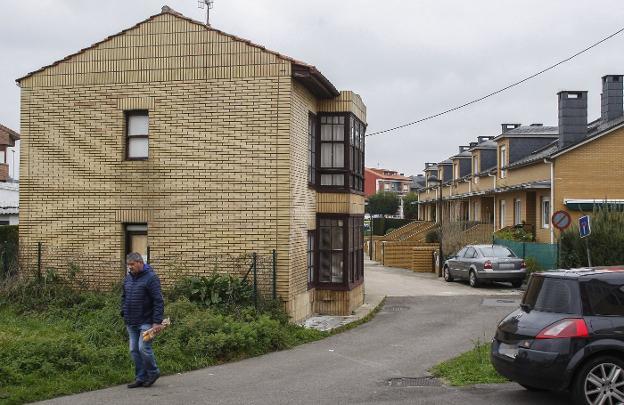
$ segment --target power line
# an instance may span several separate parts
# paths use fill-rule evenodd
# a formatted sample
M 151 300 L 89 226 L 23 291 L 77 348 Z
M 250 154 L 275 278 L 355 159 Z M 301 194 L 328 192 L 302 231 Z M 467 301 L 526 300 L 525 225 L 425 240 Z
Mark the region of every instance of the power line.
M 569 61 L 608 40 L 624 31 L 624 27 L 604 38 L 567 58 L 560 61 L 538 72 L 524 78 L 507 86 L 481 97 L 472 100 L 463 104 L 453 107 L 441 112 L 404 124 L 391 128 L 366 134 L 366 137 L 373 136 L 393 131 L 417 124 L 446 114 L 479 102 L 517 86 L 542 74 L 555 68 L 560 65 Z

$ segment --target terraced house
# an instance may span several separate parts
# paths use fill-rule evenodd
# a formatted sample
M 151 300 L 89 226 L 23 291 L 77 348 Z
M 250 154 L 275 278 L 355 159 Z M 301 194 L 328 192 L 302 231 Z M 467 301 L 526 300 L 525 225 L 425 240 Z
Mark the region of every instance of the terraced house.
M 558 126 L 503 124 L 501 133 L 494 137 L 479 137 L 467 147 L 460 147 L 460 153 L 452 157 L 453 175 L 450 181 L 446 172 L 448 160 L 435 164 L 427 163 L 424 171 L 429 180 L 419 192 L 419 219 L 430 220 L 436 217 L 436 212 L 441 209 L 445 220 L 470 220 L 493 224 L 495 230 L 522 224 L 534 234 L 536 241 L 554 243 L 556 236 L 550 220 L 555 210 L 566 210 L 576 219 L 584 213 L 591 212 L 594 207 L 604 205 L 624 206 L 624 164 L 621 158 L 624 152 L 623 75 L 607 75 L 602 78 L 601 116 L 588 123 L 588 91 L 563 91 L 558 93 Z M 444 179 L 441 185 L 430 180 Z M 470 169 L 466 171 L 467 163 L 470 158 Z
M 356 92 L 340 91 L 314 67 L 185 17 L 165 6 L 162 12 L 102 41 L 16 80 L 21 88 L 21 127 L 22 131 L 20 247 L 22 263 L 31 263 L 41 242 L 43 266 L 63 272 L 74 259 L 89 258 L 81 271 L 92 286 L 108 287 L 123 277 L 125 253 L 140 250 L 157 270 L 166 284 L 177 274 L 202 274 L 215 270 L 239 274 L 247 269 L 233 266 L 228 258 L 277 253 L 277 294 L 295 321 L 314 313 L 348 314 L 363 302 L 363 186 L 366 107 Z

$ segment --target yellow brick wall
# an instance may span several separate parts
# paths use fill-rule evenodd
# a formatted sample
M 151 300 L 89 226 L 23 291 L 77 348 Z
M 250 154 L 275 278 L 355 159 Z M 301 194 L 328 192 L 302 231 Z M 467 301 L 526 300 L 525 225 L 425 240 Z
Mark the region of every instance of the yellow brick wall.
M 169 15 L 161 15 L 141 26 L 22 81 L 21 127 L 22 143 L 20 206 L 21 210 L 20 243 L 22 257 L 33 261 L 37 241 L 44 242 L 43 266 L 66 270 L 68 261 L 81 262 L 86 280 L 102 288 L 118 281 L 123 273 L 123 222 L 148 222 L 152 263 L 167 283 L 176 269 L 193 274 L 220 269 L 227 265 L 215 258 L 257 252 L 268 256 L 273 248 L 278 248 L 278 294 L 288 300 L 292 285 L 299 286 L 305 274 L 298 257 L 290 257 L 292 235 L 299 223 L 291 221 L 292 196 L 300 197 L 302 167 L 291 162 L 307 141 L 307 114 L 305 131 L 293 127 L 292 110 L 300 105 L 292 99 L 293 83 L 290 77 L 290 63 L 250 45 Z M 124 161 L 124 108 L 149 108 L 149 159 L 145 161 Z M 314 214 L 314 198 L 304 192 L 306 201 L 307 217 Z M 290 143 L 298 144 L 291 153 Z
M 565 208 L 563 199 L 594 199 L 598 200 L 611 199 L 624 199 L 624 184 L 622 178 L 624 174 L 624 129 L 620 129 L 566 153 L 556 158 L 554 166 L 555 188 L 554 193 L 553 212 Z M 582 214 L 578 211 L 569 211 L 575 222 Z
M 542 223 L 542 219 L 541 202 L 544 197 L 550 198 L 550 190 L 538 190 L 535 195 L 536 217 L 536 241 L 543 243 L 551 243 L 551 232 L 549 228 L 544 228 Z M 552 208 L 552 201 L 551 203 L 551 210 L 550 215 L 554 212 Z
M 519 168 L 507 170 L 506 179 L 497 178 L 497 188 L 538 181 L 550 180 L 550 166 L 541 161 L 532 165 L 520 167 Z

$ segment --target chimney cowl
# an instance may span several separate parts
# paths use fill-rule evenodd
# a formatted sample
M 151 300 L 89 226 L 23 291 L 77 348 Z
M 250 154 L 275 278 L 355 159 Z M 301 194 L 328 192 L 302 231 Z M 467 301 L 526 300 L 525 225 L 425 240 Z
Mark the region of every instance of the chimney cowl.
M 501 125 L 502 129 L 502 133 L 504 133 L 517 128 L 521 126 L 521 124 L 519 123 L 504 123 L 502 124 Z

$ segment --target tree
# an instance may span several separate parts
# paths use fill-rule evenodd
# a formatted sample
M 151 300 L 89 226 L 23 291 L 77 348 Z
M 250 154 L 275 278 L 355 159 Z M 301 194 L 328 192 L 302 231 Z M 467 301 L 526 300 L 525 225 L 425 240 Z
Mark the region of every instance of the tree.
M 396 193 L 390 192 L 382 192 L 377 193 L 369 198 L 368 201 L 367 212 L 373 215 L 381 215 L 384 217 L 387 215 L 394 215 L 398 209 L 400 204 L 399 198 Z
M 417 206 L 418 199 L 418 195 L 413 192 L 409 192 L 403 199 L 403 209 L 404 217 L 407 219 L 418 220 L 418 204 Z

